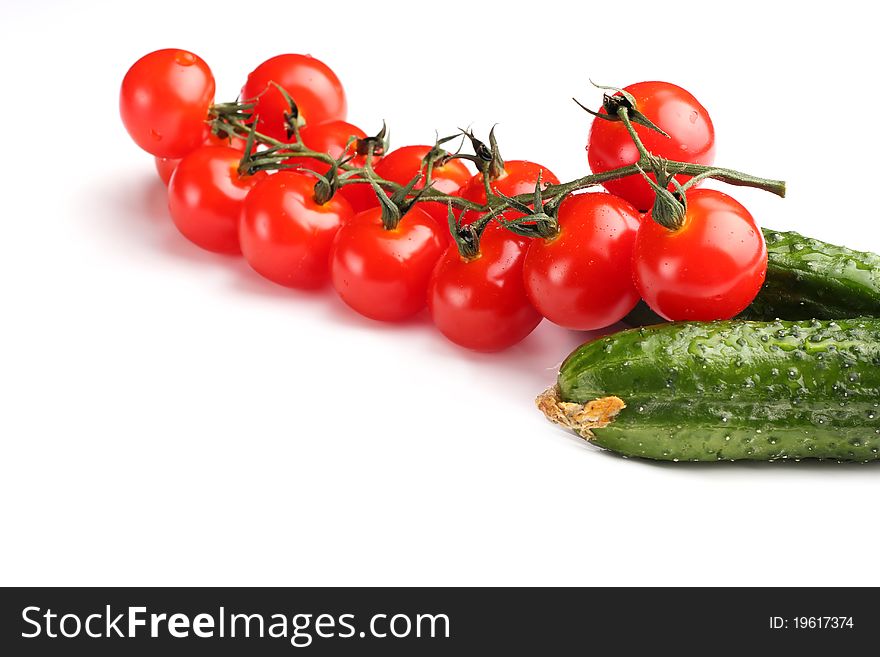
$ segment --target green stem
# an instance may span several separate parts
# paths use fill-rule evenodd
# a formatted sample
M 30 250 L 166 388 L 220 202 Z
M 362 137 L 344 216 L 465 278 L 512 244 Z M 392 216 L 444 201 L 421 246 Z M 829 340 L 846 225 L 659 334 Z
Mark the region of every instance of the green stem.
M 282 142 L 259 132 L 252 132 L 247 113 L 238 104 L 215 104 L 212 109 L 212 127 L 217 130 L 243 137 L 253 134 L 257 141 L 276 150 L 263 156 L 259 154 L 248 163 L 264 169 L 290 168 L 282 162 L 293 155 L 311 158 L 329 166 L 337 163 L 329 154 L 310 150 L 300 141 L 293 143 Z M 548 202 L 557 203 L 570 193 L 633 175 L 639 175 L 640 170 L 652 171 L 657 160 L 646 148 L 634 128 L 627 109 L 623 107 L 616 112 L 639 152 L 638 162 L 603 172 L 591 174 L 565 183 L 547 186 L 543 191 L 543 197 Z M 758 188 L 784 198 L 786 191 L 785 181 L 767 179 L 730 169 L 676 161 L 666 161 L 669 174 L 684 174 L 693 178 L 683 187 L 688 188 L 700 180 L 711 178 L 731 185 Z M 484 170 L 483 179 L 487 199 L 485 204 L 480 204 L 430 188 L 423 191 L 418 201 L 436 201 L 463 209 L 486 213 L 480 220 L 480 233 L 492 218 L 500 214 L 511 205 L 492 191 L 489 177 Z M 402 191 L 403 185 L 376 177 L 369 160 L 365 168 L 343 163 L 340 168 L 347 175 L 339 180 L 339 187 L 355 184 L 376 184 L 392 193 Z M 524 193 L 511 199 L 527 205 L 534 202 L 534 193 Z M 462 154 L 456 157 L 477 161 Z M 372 180 L 367 178 L 367 170 Z
M 701 179 L 712 178 L 734 186 L 743 186 L 761 189 L 784 198 L 786 193 L 786 185 L 785 181 L 762 178 L 731 169 L 674 161 L 669 161 L 667 165 L 669 173 L 697 176 Z M 637 163 L 595 174 L 591 174 L 566 183 L 548 186 L 545 190 L 545 199 L 557 199 L 570 193 L 632 175 L 639 175 L 639 166 L 644 170 L 650 170 L 649 160 L 640 159 Z M 532 193 L 524 193 L 513 198 L 518 201 L 527 203 L 532 200 Z
M 651 155 L 644 145 L 640 137 L 635 130 L 629 117 L 628 109 L 622 105 L 617 111 L 617 116 L 621 119 L 640 155 L 640 160 L 644 160 L 646 161 L 651 159 Z

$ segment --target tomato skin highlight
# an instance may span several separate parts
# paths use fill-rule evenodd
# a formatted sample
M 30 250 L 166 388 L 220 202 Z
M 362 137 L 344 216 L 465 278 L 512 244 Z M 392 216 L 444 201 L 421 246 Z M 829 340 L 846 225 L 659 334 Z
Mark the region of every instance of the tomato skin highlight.
M 767 266 L 767 251 L 763 236 L 748 210 L 733 198 L 716 190 L 698 188 L 687 193 L 688 208 L 683 226 L 676 231 L 669 231 L 646 216 L 639 229 L 635 243 L 633 261 L 635 283 L 642 297 L 651 308 L 666 319 L 707 321 L 730 319 L 745 309 L 758 293 L 765 279 Z
M 250 73 L 241 92 L 242 100 L 255 103 L 254 113 L 258 118 L 257 130 L 281 141 L 289 141 L 284 115 L 290 110 L 286 101 L 274 83 L 284 88 L 297 104 L 299 115 L 306 125 L 346 119 L 347 103 L 343 87 L 337 76 L 326 64 L 311 56 L 299 54 L 281 54 L 266 60 Z
M 640 223 L 639 212 L 623 199 L 606 193 L 586 193 L 568 197 L 560 206 L 558 211 L 559 233 L 550 239 L 533 239 L 529 245 L 523 268 L 526 291 L 531 302 L 540 313 L 555 324 L 574 330 L 594 330 L 606 327 L 620 320 L 634 308 L 640 298 L 632 279 L 633 248 Z
M 342 300 L 357 312 L 371 319 L 393 322 L 408 319 L 424 308 L 426 304 L 427 288 L 431 273 L 446 246 L 432 217 L 416 206 L 409 210 L 394 230 L 384 230 L 381 218 L 381 209 L 376 208 L 357 214 L 339 230 L 331 248 L 330 263 L 331 277 L 334 287 Z
M 438 262 L 432 274 L 428 292 L 428 307 L 435 325 L 446 338 L 462 347 L 483 352 L 496 352 L 517 344 L 532 332 L 543 319 L 527 299 L 522 272 L 528 238 L 519 237 L 504 229 L 499 224 L 493 223 L 486 228 L 480 243 L 480 255 L 472 260 L 463 260 L 455 244 L 450 245 Z
M 169 209 L 173 221 L 182 234 L 195 244 L 207 250 L 227 254 L 237 254 L 241 252 L 238 235 L 240 214 L 243 201 L 253 186 L 268 175 L 262 171 L 250 176 L 241 176 L 237 173 L 242 151 L 227 146 L 203 146 L 193 151 L 181 160 L 171 178 L 168 191 Z
M 715 155 L 715 138 L 714 127 L 707 111 L 691 93 L 671 83 L 652 81 L 633 84 L 623 88 L 635 97 L 637 109 L 668 134 L 668 138 L 646 127 L 634 124 L 635 129 L 648 151 L 666 159 L 711 166 Z M 592 172 L 599 173 L 635 163 L 639 158 L 638 151 L 623 124 L 596 118 L 592 121 L 587 148 L 589 165 Z M 652 208 L 655 194 L 639 173 L 602 184 L 608 191 L 626 200 L 643 212 Z M 675 177 L 681 184 L 690 179 L 687 175 L 679 175 Z M 599 113 L 606 113 L 603 107 Z
M 124 126 L 136 144 L 156 157 L 180 158 L 200 146 L 205 137 L 209 109 L 214 100 L 215 80 L 207 64 L 195 54 L 179 49 L 164 49 L 152 52 L 139 59 L 126 73 L 121 86 L 119 108 Z
M 339 228 L 354 215 L 346 200 L 336 195 L 322 206 L 314 200 L 315 177 L 285 169 L 258 182 L 248 194 L 242 207 L 239 234 L 242 253 L 247 261 L 259 274 L 278 284 L 298 289 L 313 289 L 324 285 L 329 277 L 329 254 L 331 245 Z
M 375 171 L 378 176 L 404 186 L 421 171 L 424 159 L 433 148 L 429 145 L 409 145 L 390 151 L 375 167 Z M 472 178 L 471 170 L 460 160 L 450 160 L 441 166 L 433 166 L 432 171 L 432 189 L 445 194 L 453 195 Z M 450 238 L 448 231 L 447 206 L 444 202 L 419 202 L 419 206 L 436 220 L 444 235 Z M 418 190 L 424 188 L 424 182 L 419 182 L 414 189 Z M 378 205 L 378 200 L 373 193 L 373 206 Z
M 549 169 L 533 162 L 521 160 L 511 160 L 504 163 L 505 174 L 490 183 L 490 187 L 495 193 L 499 192 L 508 196 L 514 196 L 522 194 L 533 194 L 540 173 L 543 184 L 558 184 L 559 180 Z M 482 173 L 478 173 L 469 180 L 458 192 L 461 197 L 472 202 L 483 205 L 487 202 Z M 484 213 L 472 210 L 467 210 L 460 215 L 462 223 L 467 224 L 472 223 Z M 508 210 L 501 215 L 504 219 L 511 220 L 524 216 L 523 213 L 512 210 Z

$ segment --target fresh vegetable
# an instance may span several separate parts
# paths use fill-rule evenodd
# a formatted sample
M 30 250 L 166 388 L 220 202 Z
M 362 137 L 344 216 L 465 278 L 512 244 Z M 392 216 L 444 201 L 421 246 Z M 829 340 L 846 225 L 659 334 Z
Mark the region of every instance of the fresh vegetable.
M 628 456 L 685 461 L 804 459 L 875 460 L 880 452 L 880 318 L 857 318 L 837 321 L 763 322 L 739 321 L 675 323 L 628 330 L 585 344 L 570 355 L 560 368 L 557 387 L 539 397 L 538 404 L 550 419 L 570 427 L 595 444 Z
M 294 54 L 282 54 L 266 60 L 250 73 L 241 92 L 242 99 L 253 104 L 253 116 L 257 117 L 257 129 L 275 139 L 282 141 L 290 141 L 292 124 L 313 124 L 346 119 L 347 103 L 343 87 L 335 73 L 325 63 L 308 55 Z M 294 109 L 279 88 L 283 88 L 296 105 Z
M 315 178 L 307 174 L 288 170 L 281 171 L 258 182 L 248 194 L 243 205 L 239 230 L 241 249 L 247 262 L 260 274 L 273 282 L 290 287 L 307 289 L 316 288 L 326 283 L 329 277 L 328 259 L 331 245 L 338 229 L 354 215 L 346 199 L 336 195 L 321 204 L 315 198 Z
M 156 171 L 161 181 L 167 186 L 174 171 L 182 158 L 170 158 L 154 157 L 154 160 Z
M 558 209 L 558 228 L 551 237 L 533 239 L 529 245 L 523 268 L 528 297 L 541 314 L 552 322 L 570 329 L 589 330 L 602 328 L 621 320 L 640 299 L 633 282 L 631 264 L 636 236 L 640 223 L 639 213 L 626 201 L 610 194 L 588 193 L 568 197 Z
M 479 253 L 471 257 L 461 256 L 457 244 L 450 245 L 435 267 L 428 289 L 428 307 L 435 325 L 445 337 L 458 345 L 478 351 L 490 352 L 503 350 L 521 341 L 534 330 L 542 318 L 528 300 L 523 280 L 523 264 L 527 239 L 506 231 L 497 222 L 488 226 L 480 241 Z
M 381 321 L 401 321 L 414 315 L 425 307 L 428 283 L 433 269 L 444 250 L 447 241 L 440 235 L 436 220 L 415 205 L 395 221 L 388 223 L 381 208 L 371 209 L 356 215 L 338 231 L 331 249 L 330 268 L 333 285 L 342 300 L 361 315 Z
M 177 49 L 165 49 L 152 52 L 139 59 L 127 72 L 121 86 L 119 107 L 122 120 L 129 134 L 138 146 L 155 156 L 166 158 L 181 158 L 202 144 L 208 133 L 208 112 L 214 97 L 215 83 L 211 70 L 203 60 L 189 51 Z
M 239 221 L 242 203 L 250 190 L 257 182 L 268 176 L 264 171 L 251 175 L 241 175 L 238 169 L 243 152 L 233 148 L 222 146 L 202 146 L 183 158 L 172 175 L 168 189 L 169 211 L 176 226 L 184 236 L 202 248 L 219 253 L 240 254 L 239 233 Z
M 783 232 L 765 228 L 763 232 L 768 252 L 768 265 L 765 283 L 754 300 L 738 317 L 742 319 L 769 321 L 782 318 L 791 320 L 849 318 L 861 316 L 880 316 L 880 254 L 856 251 L 791 232 Z M 665 322 L 663 318 L 652 311 L 644 302 L 640 302 L 622 321 L 631 326 L 642 326 Z
M 434 147 L 423 145 L 411 145 L 396 149 L 387 154 L 375 167 L 376 176 L 405 186 L 411 179 L 421 171 L 427 175 L 427 159 L 433 153 Z M 432 189 L 445 194 L 454 194 L 472 178 L 471 172 L 461 160 L 444 159 L 439 162 L 433 161 L 430 168 Z M 445 203 L 430 202 L 426 201 L 419 206 L 437 220 L 438 224 L 444 228 L 443 232 L 448 235 L 447 226 L 447 207 Z M 371 200 L 373 205 L 378 205 L 377 197 L 373 193 Z M 424 186 L 424 180 L 413 188 L 417 191 Z
M 356 141 L 366 138 L 366 133 L 357 126 L 342 120 L 336 120 L 322 123 L 304 125 L 299 131 L 302 144 L 311 150 L 327 154 L 336 160 L 341 157 L 350 141 Z M 323 173 L 329 166 L 313 158 L 301 156 L 290 158 L 287 163 Z M 352 157 L 351 163 L 356 166 L 364 166 L 365 157 L 357 155 L 354 148 L 350 147 L 348 152 Z
M 168 158 L 154 157 L 156 170 L 163 183 L 167 186 L 174 171 L 182 158 Z M 210 132 L 202 145 L 227 146 L 234 148 L 243 154 L 246 144 L 244 139 L 237 137 L 231 137 L 221 138 Z
M 526 160 L 502 160 L 494 128 L 483 143 L 470 129 L 434 140 L 434 146 L 410 145 L 389 153 L 388 126 L 372 137 L 345 121 L 346 97 L 337 76 L 320 61 L 306 55 L 279 55 L 264 62 L 250 74 L 238 101 L 214 104 L 212 73 L 195 54 L 174 50 L 153 53 L 134 65 L 123 83 L 120 109 L 133 138 L 155 153 L 157 170 L 168 183 L 169 208 L 175 225 L 193 242 L 212 251 L 243 254 L 256 271 L 279 284 L 303 288 L 318 287 L 328 276 L 344 302 L 367 317 L 399 321 L 421 311 L 427 302 L 437 328 L 457 344 L 481 351 L 504 349 L 525 337 L 543 317 L 575 329 L 599 329 L 620 319 L 641 295 L 667 317 L 724 318 L 744 307 L 760 283 L 762 242 L 747 211 L 723 194 L 690 189 L 705 177 L 784 195 L 786 183 L 704 164 L 712 159 L 714 135 L 708 116 L 685 90 L 663 83 L 643 83 L 604 97 L 599 125 L 591 132 L 591 153 L 625 157 L 615 166 L 562 183 L 547 168 Z M 624 191 L 634 183 L 653 185 L 651 217 L 640 221 L 639 211 L 617 195 L 576 193 L 604 183 L 613 190 L 616 180 Z M 452 153 L 443 146 L 461 136 L 462 142 Z
M 712 189 L 699 189 L 688 192 L 686 210 L 680 227 L 668 228 L 648 219 L 642 222 L 636 237 L 633 258 L 633 273 L 636 286 L 642 299 L 658 314 L 670 320 L 711 320 L 732 318 L 745 309 L 758 293 L 764 281 L 767 267 L 767 252 L 762 235 L 747 209 L 730 196 Z
M 763 233 L 767 244 L 768 262 L 766 282 L 751 305 L 742 313 L 741 318 L 772 320 L 778 318 L 793 319 L 821 319 L 848 318 L 863 315 L 880 316 L 880 254 L 856 251 L 791 232 L 782 232 L 764 229 Z
M 337 160 L 345 154 L 351 156 L 350 165 L 357 167 L 365 167 L 367 155 L 357 153 L 357 143 L 368 138 L 366 133 L 356 126 L 340 120 L 305 125 L 299 130 L 301 143 L 311 150 L 327 154 Z M 339 195 L 345 198 L 355 213 L 378 206 L 375 194 L 369 184 L 353 184 L 339 188 Z M 303 168 L 322 173 L 326 172 L 330 167 L 325 163 L 310 157 L 294 157 L 287 161 L 288 164 L 297 165 Z M 374 152 L 370 160 L 374 164 L 380 161 L 382 156 Z M 353 138 L 355 140 L 345 152 L 346 147 Z
M 530 194 L 534 191 L 540 177 L 543 184 L 558 184 L 559 180 L 550 170 L 536 163 L 520 160 L 512 160 L 503 162 L 503 171 L 495 178 L 490 180 L 490 188 L 494 193 L 509 196 L 515 196 L 521 194 Z M 479 204 L 485 204 L 487 200 L 483 173 L 479 173 L 472 178 L 459 190 L 458 195 L 467 200 Z M 461 216 L 462 223 L 471 223 L 484 214 L 478 211 L 467 210 Z M 501 214 L 505 220 L 512 220 L 522 217 L 523 213 L 512 210 L 508 210 Z
M 666 133 L 668 137 L 643 125 L 636 124 L 634 128 L 648 151 L 659 157 L 695 164 L 710 165 L 714 162 L 715 148 L 714 127 L 707 111 L 692 94 L 678 86 L 665 82 L 640 82 L 623 88 L 635 98 L 637 111 Z M 596 174 L 638 162 L 639 151 L 622 123 L 599 119 L 592 122 L 587 149 L 590 168 Z M 654 201 L 654 191 L 640 175 L 636 174 L 603 183 L 606 189 L 628 201 L 641 211 L 650 210 Z M 675 178 L 683 184 L 689 177 L 680 174 Z M 598 112 L 608 117 L 608 108 L 604 107 Z M 618 92 L 613 98 L 621 99 Z

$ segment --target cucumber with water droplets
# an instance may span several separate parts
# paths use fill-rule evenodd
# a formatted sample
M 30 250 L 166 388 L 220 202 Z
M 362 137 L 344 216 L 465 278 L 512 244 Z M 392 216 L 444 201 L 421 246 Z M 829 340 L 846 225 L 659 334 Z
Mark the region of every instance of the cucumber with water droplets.
M 785 232 L 763 229 L 768 252 L 768 267 L 765 283 L 752 303 L 738 318 L 758 321 L 815 319 L 836 319 L 863 316 L 880 316 L 880 254 L 856 251 L 791 232 Z M 630 326 L 649 325 L 666 321 L 641 301 L 637 306 L 623 321 Z
M 765 283 L 753 303 L 741 314 L 740 318 L 769 321 L 778 318 L 791 320 L 808 319 L 836 319 L 863 316 L 880 316 L 880 255 L 857 251 L 793 233 L 763 229 L 768 252 L 768 269 Z
M 586 344 L 574 351 L 560 367 L 557 386 L 538 398 L 538 405 L 550 419 L 574 429 L 593 443 L 627 456 L 684 461 L 823 459 L 867 461 L 880 457 L 880 318 L 857 318 L 833 321 L 764 322 L 742 321 L 672 323 L 623 331 Z

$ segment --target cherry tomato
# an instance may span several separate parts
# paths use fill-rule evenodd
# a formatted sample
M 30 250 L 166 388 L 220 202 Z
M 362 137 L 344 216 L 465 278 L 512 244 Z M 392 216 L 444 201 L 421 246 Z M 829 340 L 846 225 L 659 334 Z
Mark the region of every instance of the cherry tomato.
M 276 85 L 283 87 L 296 103 L 300 119 L 306 124 L 346 119 L 347 105 L 344 90 L 337 76 L 326 64 L 308 55 L 294 54 L 283 54 L 268 59 L 251 72 L 241 92 L 241 97 L 247 102 L 255 102 L 254 112 L 258 119 L 258 130 L 278 140 L 287 141 L 287 125 L 283 117 L 289 110 L 288 103 Z
M 154 159 L 156 171 L 163 183 L 167 186 L 169 183 L 173 173 L 182 158 L 165 158 L 155 157 Z
M 173 174 L 169 184 L 169 210 L 174 223 L 183 235 L 202 248 L 221 253 L 240 254 L 238 231 L 242 203 L 252 187 L 268 175 L 262 171 L 250 176 L 242 176 L 237 173 L 242 151 L 226 146 L 203 146 L 193 151 L 182 159 Z
M 367 183 L 355 183 L 340 187 L 339 194 L 347 200 L 356 214 L 372 208 L 378 207 L 379 203 L 375 191 L 371 185 Z
M 155 157 L 154 159 L 157 172 L 163 183 L 167 186 L 174 171 L 182 158 L 165 158 Z M 202 145 L 210 145 L 229 146 L 243 152 L 246 144 L 246 140 L 236 137 L 230 137 L 222 139 L 209 132 L 208 131 L 208 135 Z
M 214 98 L 215 82 L 208 65 L 194 53 L 178 49 L 165 49 L 152 52 L 138 60 L 127 72 L 122 83 L 120 95 L 120 114 L 127 131 L 137 145 L 157 157 L 180 158 L 201 145 L 205 137 L 208 112 Z
M 356 126 L 341 120 L 335 120 L 322 123 L 305 125 L 300 130 L 300 137 L 304 145 L 311 150 L 328 154 L 337 160 L 342 154 L 346 145 L 351 138 L 362 139 L 366 137 L 365 132 Z M 288 162 L 322 173 L 330 167 L 326 164 L 316 159 L 306 157 L 292 157 Z M 363 167 L 365 160 L 365 156 L 355 156 L 350 163 L 354 166 Z M 349 155 L 354 153 L 353 147 L 349 151 Z
M 428 284 L 432 270 L 443 252 L 445 243 L 433 218 L 416 206 L 408 211 L 394 230 L 387 230 L 383 227 L 380 208 L 370 209 L 356 215 L 338 231 L 331 250 L 330 261 L 331 279 L 336 290 L 343 301 L 359 313 L 373 319 L 385 321 L 401 321 L 414 315 L 425 307 Z
M 423 170 L 423 161 L 433 147 L 422 145 L 412 145 L 399 148 L 387 154 L 375 167 L 376 174 L 381 178 L 404 185 L 410 182 L 414 176 Z M 450 160 L 441 166 L 434 166 L 431 173 L 432 189 L 445 194 L 454 194 L 472 178 L 471 172 L 461 160 Z M 449 238 L 448 231 L 447 204 L 437 202 L 420 202 L 419 207 L 435 218 L 443 233 Z M 416 185 L 415 190 L 423 189 L 424 181 Z M 378 204 L 378 200 L 373 193 L 372 200 L 374 206 Z
M 335 194 L 326 204 L 318 204 L 314 198 L 315 178 L 311 175 L 284 170 L 258 182 L 248 194 L 242 209 L 239 234 L 242 251 L 246 260 L 261 275 L 278 284 L 296 288 L 316 288 L 325 283 L 329 276 L 328 262 L 330 247 L 339 228 L 354 215 L 346 200 Z
M 331 121 L 324 123 L 307 125 L 300 129 L 300 136 L 303 144 L 313 151 L 324 152 L 337 159 L 341 156 L 350 138 L 363 139 L 367 136 L 363 130 L 349 123 L 342 121 Z M 355 184 L 340 187 L 339 194 L 348 201 L 355 213 L 378 206 L 378 202 L 371 186 L 367 184 Z M 329 169 L 328 165 L 312 158 L 294 157 L 287 161 L 292 164 L 298 164 L 303 167 L 323 174 Z M 367 156 L 357 155 L 349 162 L 353 166 L 361 168 L 365 166 Z M 371 163 L 375 164 L 381 160 L 381 156 L 374 154 Z
M 491 189 L 496 192 L 500 192 L 508 196 L 514 196 L 527 193 L 533 193 L 540 173 L 543 184 L 558 184 L 559 180 L 551 171 L 540 165 L 527 161 L 510 160 L 504 163 L 505 174 L 490 183 Z M 467 182 L 459 191 L 460 196 L 475 203 L 486 204 L 486 196 L 482 174 L 478 173 Z M 461 217 L 462 223 L 471 223 L 482 215 L 478 211 L 466 210 Z M 503 217 L 509 221 L 524 216 L 519 212 L 509 210 L 503 213 Z
M 747 307 L 757 294 L 765 279 L 768 256 L 763 236 L 747 209 L 734 199 L 716 190 L 698 189 L 687 193 L 687 211 L 682 228 L 673 231 L 663 227 L 647 217 L 642 221 L 635 241 L 633 265 L 636 286 L 643 299 L 657 313 L 670 320 L 695 320 L 706 321 L 732 318 Z
M 479 256 L 470 260 L 463 259 L 454 243 L 450 245 L 435 267 L 428 289 L 428 306 L 434 323 L 445 337 L 457 344 L 473 350 L 489 352 L 503 350 L 521 341 L 534 330 L 542 318 L 528 300 L 523 280 L 523 264 L 528 238 L 519 237 L 494 222 L 488 226 L 481 239 Z
M 563 327 L 579 330 L 595 330 L 612 324 L 622 319 L 638 303 L 639 297 L 632 280 L 632 257 L 634 244 L 640 221 L 640 214 L 627 201 L 606 193 L 587 193 L 571 196 L 564 200 L 558 210 L 559 233 L 550 239 L 533 239 L 526 254 L 524 266 L 525 287 L 531 302 L 544 317 Z
M 714 127 L 707 111 L 689 92 L 673 84 L 664 82 L 640 82 L 624 88 L 635 97 L 638 110 L 668 134 L 668 138 L 653 130 L 637 124 L 635 130 L 648 150 L 657 156 L 677 161 L 707 165 L 714 163 L 715 147 Z M 590 132 L 587 149 L 590 168 L 595 174 L 635 163 L 640 156 L 623 123 L 594 118 Z M 625 199 L 641 211 L 652 209 L 654 193 L 646 181 L 638 174 L 605 183 L 605 188 L 612 193 Z M 687 180 L 688 176 L 678 175 L 677 179 L 681 183 Z M 599 113 L 605 113 L 604 107 Z

